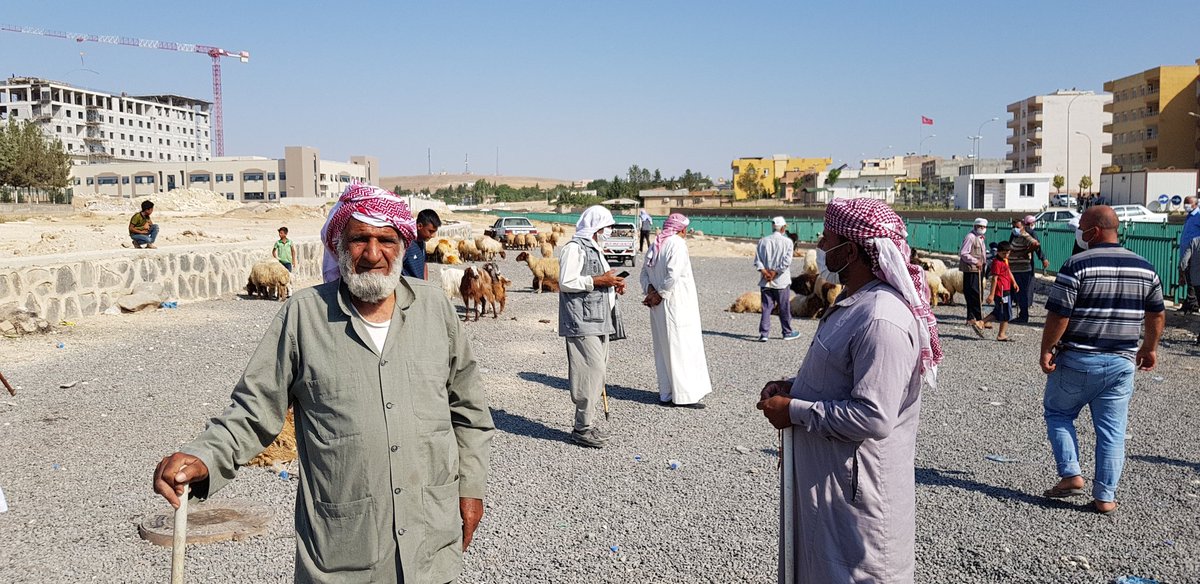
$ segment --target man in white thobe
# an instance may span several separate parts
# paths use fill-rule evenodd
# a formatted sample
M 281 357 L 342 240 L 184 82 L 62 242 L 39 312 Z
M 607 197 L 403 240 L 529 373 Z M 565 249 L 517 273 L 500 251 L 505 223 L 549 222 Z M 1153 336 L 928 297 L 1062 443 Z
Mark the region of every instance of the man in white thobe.
M 640 281 L 646 296 L 643 304 L 650 308 L 651 326 L 661 405 L 689 407 L 699 409 L 705 406 L 699 401 L 712 390 L 703 344 L 698 298 L 687 246 L 684 238 L 689 220 L 683 215 L 676 213 L 669 216 L 658 236 L 646 254 Z

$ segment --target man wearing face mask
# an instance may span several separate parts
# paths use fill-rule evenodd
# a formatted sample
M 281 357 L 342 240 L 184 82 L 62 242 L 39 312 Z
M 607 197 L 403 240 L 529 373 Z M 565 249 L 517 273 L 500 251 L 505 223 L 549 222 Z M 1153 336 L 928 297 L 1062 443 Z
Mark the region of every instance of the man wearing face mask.
M 964 294 L 967 311 L 967 322 L 980 338 L 984 337 L 981 293 L 983 284 L 983 270 L 986 259 L 986 251 L 987 245 L 984 238 L 987 229 L 988 221 L 983 218 L 977 218 L 974 222 L 974 228 L 965 236 L 960 252 L 959 269 L 963 272 Z
M 1124 462 L 1124 443 L 1129 401 L 1132 394 L 1135 368 L 1145 371 L 1153 369 L 1157 362 L 1156 349 L 1163 330 L 1165 317 L 1161 283 L 1151 263 L 1117 243 L 1119 222 L 1111 206 L 1100 205 L 1089 208 L 1080 219 L 1077 237 L 1085 250 L 1071 257 L 1060 268 L 1046 306 L 1048 312 L 1041 345 L 1040 368 L 1048 375 L 1043 400 L 1045 422 L 1060 481 L 1044 493 L 1045 497 L 1059 499 L 1087 494 L 1079 460 L 1079 447 L 1073 423 L 1085 405 L 1089 407 L 1096 437 L 1095 460 L 1091 508 L 1098 513 L 1112 513 L 1116 508 L 1115 495 Z
M 929 292 L 923 269 L 907 261 L 910 255 L 905 224 L 884 202 L 872 199 L 835 199 L 826 207 L 824 232 L 817 248 L 825 251 L 827 270 L 839 274 L 845 291 L 822 319 L 797 374 L 791 379 L 769 382 L 763 389 L 757 406 L 775 429 L 792 428 L 784 452 L 794 463 L 785 484 L 792 485 L 791 517 L 784 517 L 782 536 L 795 542 L 790 557 L 780 545 L 781 565 L 793 568 L 788 580 L 781 568 L 780 583 L 914 582 L 915 564 L 915 493 L 914 462 L 923 386 L 933 387 L 942 355 L 936 322 L 928 304 Z
M 570 392 L 576 408 L 572 441 L 581 446 L 600 449 L 607 443 L 608 435 L 596 426 L 596 412 L 605 384 L 609 340 L 623 338 L 616 296 L 625 292 L 625 280 L 610 269 L 598 241 L 610 233 L 615 220 L 608 209 L 597 205 L 588 208 L 581 214 L 573 237 L 560 251 L 559 335 L 565 338 Z
M 782 216 L 772 218 L 773 232 L 758 241 L 754 264 L 760 275 L 759 283 L 762 306 L 759 342 L 769 341 L 771 312 L 778 306 L 783 340 L 792 340 L 799 337 L 799 333 L 791 329 L 790 294 L 791 277 L 790 266 L 794 251 L 794 244 L 786 235 L 786 221 Z
M 1043 267 L 1048 267 L 1048 262 L 1042 254 L 1040 243 L 1030 232 L 1035 221 L 1031 215 L 1023 219 L 1013 220 L 1012 233 L 1009 240 L 1011 250 L 1008 262 L 1017 286 L 1013 299 L 1015 305 L 1019 312 L 1010 322 L 1017 324 L 1028 323 L 1029 317 L 1028 310 L 1034 296 L 1032 287 L 1034 272 L 1033 260 L 1035 255 L 1041 258 Z
M 1181 312 L 1190 313 L 1197 312 L 1200 308 L 1194 287 L 1200 283 L 1191 278 L 1188 270 L 1183 263 L 1183 259 L 1186 252 L 1190 247 L 1193 240 L 1200 236 L 1200 211 L 1197 207 L 1197 197 L 1189 196 L 1184 199 L 1183 205 L 1186 215 L 1185 222 L 1179 239 L 1180 257 L 1180 281 L 1186 288 L 1186 298 L 1180 309 Z

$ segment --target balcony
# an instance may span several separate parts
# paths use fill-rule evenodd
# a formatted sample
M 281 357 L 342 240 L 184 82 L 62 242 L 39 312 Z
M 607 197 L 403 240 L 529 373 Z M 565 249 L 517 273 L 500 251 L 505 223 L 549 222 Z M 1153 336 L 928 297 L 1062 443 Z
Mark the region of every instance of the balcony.
M 1114 134 L 1113 130 L 1114 124 L 1110 122 L 1102 125 L 1102 132 L 1108 134 Z

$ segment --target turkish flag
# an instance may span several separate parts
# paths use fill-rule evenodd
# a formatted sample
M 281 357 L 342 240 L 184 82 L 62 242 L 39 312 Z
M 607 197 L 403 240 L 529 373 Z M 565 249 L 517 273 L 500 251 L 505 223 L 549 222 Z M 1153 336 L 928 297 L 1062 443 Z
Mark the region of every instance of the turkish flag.
M 933 125 L 934 123 L 933 119 L 923 116 L 921 116 L 921 121 L 922 125 Z

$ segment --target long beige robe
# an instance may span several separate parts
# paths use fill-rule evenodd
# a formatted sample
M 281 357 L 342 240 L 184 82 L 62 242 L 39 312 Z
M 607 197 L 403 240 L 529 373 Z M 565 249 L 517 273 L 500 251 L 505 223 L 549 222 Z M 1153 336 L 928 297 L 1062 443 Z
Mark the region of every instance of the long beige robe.
M 791 389 L 792 453 L 794 460 L 794 515 L 792 519 L 796 583 L 813 584 L 848 583 L 906 583 L 914 581 L 915 495 L 914 457 L 920 406 L 920 384 L 917 321 L 899 294 L 888 285 L 877 280 L 838 303 L 822 320 Z

